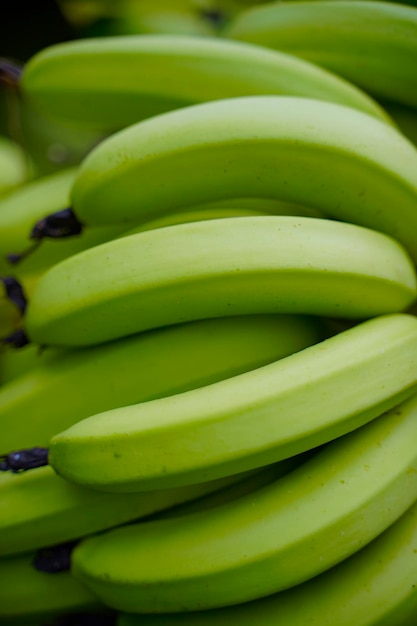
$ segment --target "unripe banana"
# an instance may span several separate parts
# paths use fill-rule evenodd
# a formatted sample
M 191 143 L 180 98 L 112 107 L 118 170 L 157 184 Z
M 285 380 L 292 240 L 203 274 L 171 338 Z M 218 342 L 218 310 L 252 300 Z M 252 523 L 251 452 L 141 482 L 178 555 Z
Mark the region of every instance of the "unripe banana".
M 390 119 L 380 106 L 367 95 L 346 81 L 314 65 L 287 54 L 268 50 L 254 45 L 207 37 L 172 35 L 166 34 L 92 38 L 56 44 L 40 51 L 25 65 L 18 86 L 26 103 L 49 116 L 69 120 L 93 128 L 111 132 L 149 117 L 196 103 L 232 97 L 268 94 L 284 94 L 316 98 L 351 106 L 386 121 Z
M 359 0 L 342 0 L 336 1 L 318 0 L 314 2 L 276 2 L 244 11 L 237 15 L 224 34 L 232 39 L 240 40 L 292 54 L 321 66 L 345 78 L 374 96 L 407 105 L 417 107 L 417 77 L 415 69 L 417 65 L 417 9 L 399 3 Z
M 47 619 L 57 615 L 61 615 L 88 609 L 93 610 L 103 606 L 96 596 L 80 583 L 67 571 L 52 574 L 36 570 L 32 564 L 35 554 L 31 553 L 24 555 L 0 559 L 0 619 L 1 623 L 8 626 L 15 623 L 24 626 L 32 619 L 39 618 Z
M 145 492 L 136 494 L 104 494 L 72 484 L 56 475 L 51 467 L 39 467 L 26 472 L 8 473 L 0 473 L 0 556 L 3 557 L 67 542 L 151 515 L 197 498 L 200 499 L 217 490 L 223 490 L 219 498 L 226 498 L 230 492 L 225 488 L 236 483 L 236 490 L 244 489 L 244 479 L 249 480 L 253 473 L 245 474 L 180 488 Z M 289 459 L 261 472 L 256 472 L 252 479 L 260 481 L 265 473 L 265 480 L 276 478 L 295 466 L 295 460 Z
M 80 420 L 101 411 L 180 392 L 224 379 L 261 366 L 318 342 L 328 333 L 314 317 L 278 316 L 246 316 L 199 321 L 143 333 L 118 341 L 82 350 L 45 350 L 36 369 L 5 385 L 0 391 L 0 453 L 38 446 L 48 446 L 51 437 Z
M 226 380 L 186 392 L 105 412 L 82 421 L 51 439 L 49 462 L 58 474 L 71 481 L 104 491 L 138 491 L 156 489 L 200 482 L 260 467 L 314 448 L 365 424 L 413 393 L 417 383 L 417 318 L 406 313 L 375 317 L 279 361 Z
M 290 313 L 356 319 L 404 310 L 416 298 L 416 278 L 413 264 L 403 248 L 394 240 L 378 232 L 351 224 L 324 219 L 287 216 L 259 216 L 221 219 L 181 224 L 139 233 L 97 246 L 72 257 L 51 268 L 37 284 L 25 316 L 25 331 L 32 342 L 42 345 L 80 346 L 96 344 L 149 329 L 196 319 L 258 313 Z
M 75 214 L 85 226 L 116 223 L 136 224 L 198 204 L 238 197 L 260 197 L 273 198 L 318 210 L 332 218 L 365 226 L 390 234 L 406 246 L 413 258 L 417 260 L 417 179 L 417 149 L 399 131 L 363 113 L 341 105 L 304 98 L 271 95 L 229 99 L 197 105 L 152 118 L 118 132 L 101 142 L 84 160 L 72 188 L 71 203 Z
M 354 554 L 329 570 L 295 587 L 259 600 L 230 607 L 208 611 L 162 615 L 120 615 L 117 626 L 228 626 L 233 623 L 242 626 L 305 626 L 313 623 L 328 626 L 414 626 L 417 613 L 417 599 L 415 591 L 415 583 L 417 575 L 417 504 L 415 504 L 378 537 Z
M 249 601 L 295 586 L 328 569 L 362 548 L 399 518 L 417 499 L 417 452 L 415 444 L 417 433 L 417 396 L 361 428 L 330 443 L 299 467 L 275 482 L 249 495 L 210 510 L 170 519 L 130 525 L 82 541 L 71 554 L 72 572 L 110 607 L 126 611 L 144 613 L 182 612 L 215 608 Z

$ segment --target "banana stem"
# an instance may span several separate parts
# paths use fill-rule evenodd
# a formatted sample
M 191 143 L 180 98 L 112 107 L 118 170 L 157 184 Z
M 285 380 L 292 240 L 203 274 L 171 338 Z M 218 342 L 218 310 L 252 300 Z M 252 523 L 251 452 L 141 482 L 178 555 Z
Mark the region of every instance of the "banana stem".
M 54 574 L 69 570 L 71 565 L 71 554 L 78 542 L 76 541 L 71 541 L 51 547 L 40 549 L 35 555 L 32 562 L 33 567 L 37 570 L 42 572 Z
M 4 277 L 0 277 L 0 281 L 3 283 L 5 290 L 7 298 L 17 307 L 19 311 L 22 315 L 25 313 L 27 305 L 27 298 L 22 285 L 16 278 L 8 276 Z
M 1 457 L 0 458 L 0 471 L 11 471 L 12 473 L 16 473 L 48 465 L 48 461 L 49 449 L 38 447 L 34 447 L 34 448 L 15 451 Z
M 4 85 L 7 87 L 17 88 L 18 87 L 23 67 L 19 64 L 12 60 L 5 58 L 0 58 L 0 84 Z

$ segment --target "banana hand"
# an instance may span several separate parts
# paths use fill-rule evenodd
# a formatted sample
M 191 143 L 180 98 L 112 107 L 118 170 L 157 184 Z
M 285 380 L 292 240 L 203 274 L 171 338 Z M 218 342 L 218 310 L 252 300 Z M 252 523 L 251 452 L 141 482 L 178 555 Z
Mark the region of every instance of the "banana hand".
M 396 521 L 417 500 L 417 452 L 415 444 L 417 433 L 417 396 L 369 424 L 327 445 L 299 467 L 275 482 L 248 495 L 210 510 L 170 519 L 132 525 L 105 533 L 81 542 L 72 553 L 72 573 L 111 607 L 129 612 L 154 613 L 202 610 L 242 603 L 293 587 L 328 569 L 362 548 Z

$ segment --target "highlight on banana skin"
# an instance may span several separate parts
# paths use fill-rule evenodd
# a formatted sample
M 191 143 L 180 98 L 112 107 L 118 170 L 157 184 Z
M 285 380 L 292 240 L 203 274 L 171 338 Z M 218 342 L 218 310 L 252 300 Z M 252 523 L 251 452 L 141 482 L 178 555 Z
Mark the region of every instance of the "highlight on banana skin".
M 33 626 L 274 626 L 353 626 L 409 626 L 417 624 L 417 314 L 417 7 L 414 0 L 187 0 L 55 1 L 35 16 L 28 35 L 5 36 L 0 65 L 0 580 L 0 623 Z

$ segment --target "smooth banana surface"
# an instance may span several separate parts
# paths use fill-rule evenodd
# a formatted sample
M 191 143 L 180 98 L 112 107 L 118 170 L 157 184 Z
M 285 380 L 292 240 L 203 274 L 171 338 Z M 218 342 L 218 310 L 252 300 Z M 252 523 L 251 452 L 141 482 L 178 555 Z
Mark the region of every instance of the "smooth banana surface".
M 235 98 L 201 104 L 164 114 L 128 127 L 106 139 L 88 154 L 80 168 L 72 189 L 71 203 L 75 213 L 85 226 L 123 222 L 136 224 L 198 204 L 238 197 L 262 197 L 273 198 L 321 211 L 328 217 L 369 227 L 389 234 L 405 245 L 413 257 L 417 260 L 417 179 L 417 149 L 398 130 L 361 112 L 342 105 L 305 98 L 272 95 Z
M 6 454 L 12 451 L 37 446 L 48 446 L 51 437 L 80 420 L 101 411 L 176 393 L 224 379 L 262 366 L 320 341 L 328 333 L 319 320 L 298 316 L 269 316 L 263 315 L 204 320 L 143 333 L 118 341 L 82 350 L 45 350 L 36 369 L 5 385 L 0 391 L 0 453 Z
M 199 612 L 162 615 L 119 615 L 117 626 L 228 626 L 233 623 L 242 626 L 278 626 L 305 626 L 310 623 L 325 626 L 401 626 L 414 626 L 417 612 L 417 599 L 415 591 L 415 582 L 417 575 L 417 505 L 415 504 L 377 538 L 354 554 L 329 570 L 300 585 L 274 595 L 237 606 Z
M 0 136 L 0 197 L 9 194 L 13 189 L 22 184 L 29 178 L 29 164 L 22 148 L 17 143 L 5 136 Z
M 171 213 L 146 222 L 128 230 L 120 236 L 124 236 L 136 233 L 172 225 L 198 221 L 235 217 L 256 216 L 272 214 L 279 215 L 290 215 L 310 217 L 323 217 L 323 215 L 313 209 L 285 202 L 276 201 L 263 198 L 239 198 L 229 200 L 221 201 L 190 207 L 186 210 L 178 213 Z
M 258 216 L 211 220 L 176 225 L 140 233 L 109 242 L 73 256 L 50 269 L 38 283 L 30 301 L 24 321 L 25 331 L 31 341 L 40 345 L 83 346 L 96 344 L 150 329 L 197 319 L 247 314 L 286 313 L 357 319 L 405 310 L 416 298 L 416 279 L 414 267 L 407 253 L 395 240 L 373 230 L 332 220 L 289 216 Z
M 86 587 L 78 581 L 67 571 L 54 574 L 38 571 L 31 565 L 35 554 L 30 553 L 22 555 L 0 559 L 0 617 L 1 623 L 10 626 L 18 619 L 41 617 L 46 617 L 102 607 L 101 601 Z M 26 622 L 19 621 L 19 623 L 23 626 Z
M 207 494 L 157 513 L 151 518 L 164 519 L 173 517 L 177 517 L 214 508 L 254 492 L 262 487 L 271 483 L 301 464 L 310 456 L 316 452 L 316 449 L 307 453 L 294 456 L 279 462 L 272 464 L 260 469 L 254 470 L 240 474 L 243 478 Z
M 106 491 L 140 491 L 200 482 L 263 466 L 314 448 L 365 424 L 413 393 L 417 383 L 417 318 L 403 313 L 373 318 L 279 361 L 214 384 L 187 392 L 102 413 L 77 423 L 51 440 L 49 461 L 58 474 L 71 481 Z
M 417 400 L 415 396 L 412 401 L 398 408 L 326 446 L 301 466 L 273 483 L 247 496 L 207 511 L 177 518 L 130 525 L 82 541 L 72 553 L 72 573 L 111 607 L 131 612 L 156 613 L 209 609 L 244 602 L 284 590 L 303 582 L 345 559 L 371 541 L 400 517 L 417 500 L 417 452 L 415 444 L 417 433 Z
M 367 95 L 346 81 L 319 67 L 290 55 L 249 44 L 210 37 L 153 34 L 149 35 L 101 37 L 55 44 L 37 53 L 24 67 L 19 86 L 27 104 L 37 108 L 45 114 L 83 124 L 91 128 L 113 131 L 149 117 L 196 103 L 231 97 L 268 94 L 284 94 L 316 98 L 351 106 L 387 121 L 389 117 L 380 106 Z
M 242 12 L 236 16 L 224 34 L 232 39 L 240 40 L 293 54 L 327 69 L 343 77 L 378 98 L 383 98 L 417 108 L 417 9 L 400 3 L 358 0 L 333 1 L 329 0 L 318 0 L 314 2 L 274 2 Z
M 195 485 L 172 489 L 153 491 L 135 494 L 106 494 L 74 485 L 56 475 L 50 467 L 46 466 L 19 473 L 0 473 L 0 557 L 13 555 L 70 541 L 148 516 L 195 499 L 201 499 L 217 490 L 223 491 L 219 498 L 233 497 L 234 489 L 229 492 L 226 488 L 235 483 L 237 493 L 244 489 L 247 479 L 251 485 L 257 477 L 251 478 L 253 472 Z M 265 483 L 272 474 L 276 478 L 294 466 L 295 462 L 288 460 L 275 465 L 265 473 Z M 206 507 L 211 503 L 208 499 Z M 261 475 L 257 481 L 261 482 Z

